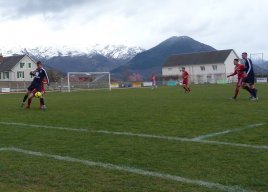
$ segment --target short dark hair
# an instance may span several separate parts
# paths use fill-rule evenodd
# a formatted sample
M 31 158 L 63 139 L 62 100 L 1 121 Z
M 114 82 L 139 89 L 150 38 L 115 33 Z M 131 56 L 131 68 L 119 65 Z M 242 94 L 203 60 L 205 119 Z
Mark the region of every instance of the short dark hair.
M 42 62 L 41 61 L 37 61 L 37 65 L 42 64 Z
M 246 52 L 241 53 L 247 55 L 247 52 Z
M 235 59 L 233 60 L 238 62 L 239 60 L 240 59 Z

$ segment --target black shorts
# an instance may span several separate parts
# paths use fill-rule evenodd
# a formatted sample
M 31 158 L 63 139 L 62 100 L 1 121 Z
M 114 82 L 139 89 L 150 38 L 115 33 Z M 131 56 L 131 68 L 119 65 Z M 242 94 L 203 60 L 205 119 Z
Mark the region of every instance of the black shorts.
M 28 91 L 32 92 L 34 90 L 41 92 L 41 84 L 40 84 L 36 82 L 32 82 L 30 86 L 28 87 Z
M 253 75 L 248 75 L 245 79 L 245 83 L 252 84 L 256 83 L 255 82 L 255 76 Z

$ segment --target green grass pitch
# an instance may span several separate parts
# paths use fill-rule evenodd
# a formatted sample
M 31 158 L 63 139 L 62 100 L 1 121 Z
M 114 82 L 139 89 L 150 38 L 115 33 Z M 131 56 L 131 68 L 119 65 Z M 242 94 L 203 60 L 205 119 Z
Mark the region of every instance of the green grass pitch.
M 241 90 L 237 101 L 227 99 L 233 95 L 235 85 L 192 85 L 193 92 L 186 95 L 181 87 L 163 87 L 156 89 L 121 89 L 109 91 L 88 91 L 65 93 L 46 93 L 45 99 L 48 108 L 45 112 L 38 109 L 38 100 L 35 99 L 30 110 L 20 109 L 20 103 L 24 94 L 6 94 L 0 95 L 0 191 L 50 191 L 110 191 L 126 191 L 130 192 L 151 191 L 209 192 L 216 191 L 268 191 L 268 84 L 257 84 L 259 96 L 259 102 L 253 102 L 248 100 L 249 94 Z

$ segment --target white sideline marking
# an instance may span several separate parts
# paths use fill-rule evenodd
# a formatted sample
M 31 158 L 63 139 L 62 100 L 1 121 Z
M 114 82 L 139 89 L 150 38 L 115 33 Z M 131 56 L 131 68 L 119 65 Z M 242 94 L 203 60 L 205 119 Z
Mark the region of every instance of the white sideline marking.
M 259 124 L 255 124 L 249 125 L 243 128 L 238 128 L 227 130 L 220 132 L 211 133 L 203 135 L 193 138 L 193 140 L 197 141 L 200 140 L 206 139 L 212 137 L 220 135 L 222 135 L 234 132 L 238 132 L 248 129 L 250 129 L 258 127 L 264 125 L 263 123 L 257 123 Z
M 140 175 L 152 177 L 155 177 L 167 180 L 176 181 L 182 183 L 190 184 L 204 187 L 212 189 L 217 189 L 222 191 L 231 192 L 247 192 L 247 190 L 242 188 L 239 186 L 229 186 L 223 185 L 219 183 L 207 182 L 207 181 L 191 179 L 174 175 L 163 173 L 143 170 L 143 169 L 134 168 L 126 166 L 121 165 L 123 166 L 107 163 L 98 162 L 87 160 L 83 160 L 71 157 L 65 156 L 54 155 L 45 153 L 26 150 L 18 148 L 10 147 L 6 147 L 8 148 L 0 148 L 0 151 L 4 151 L 21 153 L 27 155 L 50 158 L 61 161 L 71 162 L 74 163 L 78 163 L 89 166 L 93 166 L 111 170 L 123 171 Z
M 74 128 L 60 127 L 51 126 L 43 125 L 27 124 L 23 123 L 19 123 L 5 122 L 0 122 L 0 124 L 4 125 L 8 125 L 23 126 L 28 127 L 39 128 L 54 129 L 60 130 L 73 131 L 83 132 L 87 132 L 90 130 L 86 129 L 78 129 Z
M 38 128 L 53 129 L 70 131 L 85 132 L 97 133 L 111 135 L 119 135 L 135 137 L 147 138 L 156 139 L 167 140 L 171 141 L 190 142 L 201 143 L 215 145 L 225 145 L 235 147 L 251 148 L 258 149 L 263 149 L 268 150 L 268 146 L 264 145 L 255 145 L 245 144 L 233 143 L 216 141 L 204 140 L 197 140 L 186 138 L 177 137 L 169 136 L 154 135 L 137 133 L 125 132 L 116 132 L 101 130 L 96 130 L 80 129 L 63 127 L 59 127 L 42 125 L 38 125 L 21 123 L 1 122 L 0 123 L 0 124 L 5 125 L 11 125 L 29 127 Z
M 251 148 L 260 149 L 264 149 L 268 150 L 268 146 L 264 145 L 255 145 L 245 144 L 233 143 L 216 141 L 204 140 L 195 140 L 187 138 L 176 137 L 168 136 L 161 136 L 156 135 L 142 134 L 127 132 L 119 132 L 101 131 L 93 131 L 96 133 L 100 133 L 114 135 L 121 135 L 137 137 L 150 138 L 165 140 L 175 141 L 188 142 L 192 142 L 208 144 L 221 145 L 225 145 L 238 147 Z

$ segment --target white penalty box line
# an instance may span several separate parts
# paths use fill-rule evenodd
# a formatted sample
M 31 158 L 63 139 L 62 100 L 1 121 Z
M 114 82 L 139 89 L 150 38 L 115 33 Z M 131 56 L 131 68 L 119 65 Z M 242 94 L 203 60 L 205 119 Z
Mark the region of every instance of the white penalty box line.
M 171 141 L 188 142 L 199 143 L 213 145 L 227 146 L 245 148 L 261 149 L 268 150 L 268 146 L 266 145 L 258 145 L 244 144 L 236 143 L 224 142 L 218 141 L 204 140 L 193 138 L 194 139 L 185 138 L 170 136 L 155 135 L 139 133 L 125 132 L 120 132 L 101 130 L 93 130 L 81 128 L 81 129 L 77 128 L 59 127 L 55 126 L 39 125 L 22 123 L 8 122 L 0 122 L 0 125 L 7 125 L 11 126 L 11 125 L 15 126 L 24 127 L 30 127 L 40 129 L 40 128 L 49 129 L 61 130 L 66 131 L 85 132 L 102 134 L 113 135 L 123 136 L 136 137 L 165 140 Z
M 192 179 L 175 175 L 168 174 L 159 172 L 149 171 L 137 168 L 121 165 L 117 165 L 108 163 L 98 162 L 87 160 L 83 160 L 67 156 L 63 156 L 50 154 L 46 153 L 27 150 L 22 149 L 13 147 L 2 147 L 4 148 L 0 148 L 0 152 L 7 152 L 20 153 L 26 155 L 40 157 L 48 158 L 60 161 L 62 161 L 74 163 L 79 163 L 87 166 L 91 166 L 98 167 L 110 170 L 122 171 L 130 173 L 149 177 L 153 177 L 171 181 L 174 181 L 186 184 L 190 184 L 202 187 L 213 189 L 217 189 L 222 191 L 231 192 L 247 192 L 248 190 L 241 188 L 243 187 L 237 186 L 228 186 L 218 183 L 210 182 L 202 180 Z
M 244 131 L 244 130 L 256 128 L 262 126 L 266 124 L 262 123 L 256 123 L 258 124 L 254 124 L 248 125 L 242 128 L 236 128 L 223 131 L 219 132 L 209 133 L 210 134 L 201 135 L 197 137 L 193 138 L 193 140 L 197 141 L 202 140 L 213 137 L 221 135 L 223 135 L 231 133 Z

